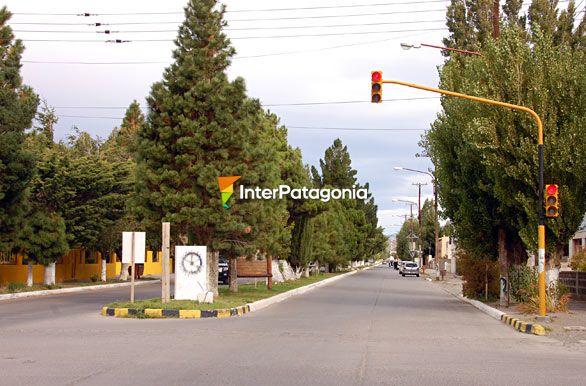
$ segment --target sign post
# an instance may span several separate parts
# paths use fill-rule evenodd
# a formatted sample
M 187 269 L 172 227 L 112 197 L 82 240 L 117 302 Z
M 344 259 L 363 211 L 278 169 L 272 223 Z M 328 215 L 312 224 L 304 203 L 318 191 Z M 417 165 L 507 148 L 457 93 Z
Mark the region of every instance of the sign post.
M 170 300 L 170 268 L 169 264 L 170 258 L 170 223 L 165 221 L 162 225 L 162 303 L 167 304 Z
M 145 262 L 145 251 L 146 247 L 145 238 L 145 232 L 123 232 L 122 237 L 122 263 L 131 263 L 131 288 L 130 299 L 131 303 L 134 303 L 135 291 L 134 284 L 135 280 L 136 264 Z

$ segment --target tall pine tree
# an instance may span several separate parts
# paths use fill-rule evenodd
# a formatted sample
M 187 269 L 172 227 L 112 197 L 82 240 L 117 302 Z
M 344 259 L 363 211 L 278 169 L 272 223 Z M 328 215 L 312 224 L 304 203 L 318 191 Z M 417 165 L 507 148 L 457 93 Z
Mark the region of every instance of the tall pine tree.
M 162 81 L 154 84 L 147 100 L 149 109 L 146 123 L 139 131 L 137 176 L 137 206 L 139 217 L 153 228 L 160 228 L 160 221 L 171 221 L 173 240 L 207 246 L 212 253 L 208 255 L 215 260 L 218 252 L 231 259 L 230 289 L 236 291 L 236 257 L 261 252 L 272 254 L 278 249 L 286 220 L 285 203 L 265 200 L 239 200 L 238 185 L 276 188 L 280 181 L 279 156 L 272 132 L 274 128 L 258 102 L 247 99 L 243 79 L 228 80 L 226 71 L 235 52 L 222 29 L 227 24 L 223 20 L 225 9 L 214 0 L 190 0 L 185 10 L 185 21 L 180 27 L 173 56 L 176 61 L 165 70 Z M 229 209 L 223 208 L 217 177 L 240 175 Z M 218 266 L 213 261 L 211 267 Z
M 23 85 L 19 71 L 21 66 L 20 62 L 24 47 L 20 40 L 15 40 L 12 31 L 7 22 L 11 15 L 4 6 L 0 11 L 0 160 L 0 249 L 5 251 L 11 249 L 16 236 L 16 232 L 23 219 L 27 204 L 27 189 L 34 170 L 34 156 L 24 148 L 25 130 L 31 127 L 39 101 L 31 88 Z

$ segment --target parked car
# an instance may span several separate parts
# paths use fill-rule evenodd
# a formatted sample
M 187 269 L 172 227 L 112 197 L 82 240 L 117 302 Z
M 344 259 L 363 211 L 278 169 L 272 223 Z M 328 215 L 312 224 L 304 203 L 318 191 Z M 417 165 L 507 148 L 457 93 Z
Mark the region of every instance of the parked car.
M 218 282 L 224 284 L 228 284 L 229 282 L 228 269 L 228 263 L 226 259 L 222 258 L 219 259 L 218 270 Z
M 401 274 L 403 277 L 407 275 L 415 275 L 419 278 L 419 267 L 417 263 L 413 262 L 405 262 L 402 267 Z

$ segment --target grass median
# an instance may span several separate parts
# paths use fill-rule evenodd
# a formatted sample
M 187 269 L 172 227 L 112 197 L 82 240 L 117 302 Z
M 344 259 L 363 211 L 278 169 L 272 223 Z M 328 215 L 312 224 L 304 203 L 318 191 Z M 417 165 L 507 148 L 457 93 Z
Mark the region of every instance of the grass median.
M 199 310 L 227 309 L 241 306 L 301 287 L 338 275 L 344 272 L 337 272 L 335 273 L 322 273 L 318 275 L 307 278 L 303 278 L 293 281 L 289 281 L 274 284 L 272 290 L 268 290 L 265 283 L 249 284 L 243 284 L 238 286 L 239 291 L 235 293 L 230 292 L 226 286 L 219 287 L 219 296 L 214 299 L 214 303 L 209 304 L 188 300 L 171 300 L 168 304 L 163 304 L 160 298 L 156 298 L 144 300 L 138 300 L 133 303 L 122 301 L 113 302 L 107 305 L 108 308 L 160 309 Z

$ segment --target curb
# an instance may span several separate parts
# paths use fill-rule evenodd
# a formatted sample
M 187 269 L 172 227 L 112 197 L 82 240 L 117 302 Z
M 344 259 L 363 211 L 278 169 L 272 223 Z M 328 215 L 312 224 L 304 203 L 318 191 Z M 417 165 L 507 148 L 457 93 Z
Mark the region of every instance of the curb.
M 340 279 L 357 273 L 363 270 L 374 268 L 374 265 L 357 270 L 345 273 L 314 283 L 263 299 L 241 306 L 229 309 L 201 310 L 156 309 L 111 308 L 103 307 L 100 314 L 104 316 L 125 317 L 129 315 L 144 315 L 153 318 L 188 318 L 192 319 L 203 318 L 223 318 L 242 315 L 265 308 L 271 305 L 285 300 L 291 297 L 303 294 L 311 290 L 333 282 Z
M 444 288 L 439 287 L 444 291 L 462 301 L 470 304 L 493 318 L 511 326 L 515 329 L 520 332 L 541 336 L 545 336 L 546 332 L 545 328 L 539 324 L 528 323 L 515 318 L 501 311 L 476 300 L 467 298 L 460 294 L 455 294 Z
M 522 321 L 511 316 L 504 314 L 501 317 L 501 321 L 511 326 L 521 332 L 526 333 L 542 336 L 546 335 L 545 328 L 541 325 L 537 324 L 533 324 Z
M 178 318 L 185 319 L 208 318 L 224 318 L 234 316 L 240 316 L 251 311 L 249 305 L 242 306 L 228 309 L 202 310 L 190 310 L 168 309 L 145 309 L 123 308 L 113 308 L 103 307 L 100 314 L 104 316 L 125 317 L 135 315 L 142 315 L 153 318 Z
M 59 294 L 92 291 L 111 288 L 127 287 L 131 285 L 130 281 L 123 283 L 118 283 L 98 285 L 77 287 L 66 288 L 50 290 L 46 290 L 34 291 L 0 295 L 0 301 L 16 299 L 23 298 L 43 296 Z M 135 282 L 135 286 L 137 286 L 154 283 L 160 283 L 160 278 L 155 280 L 149 280 L 145 281 Z

